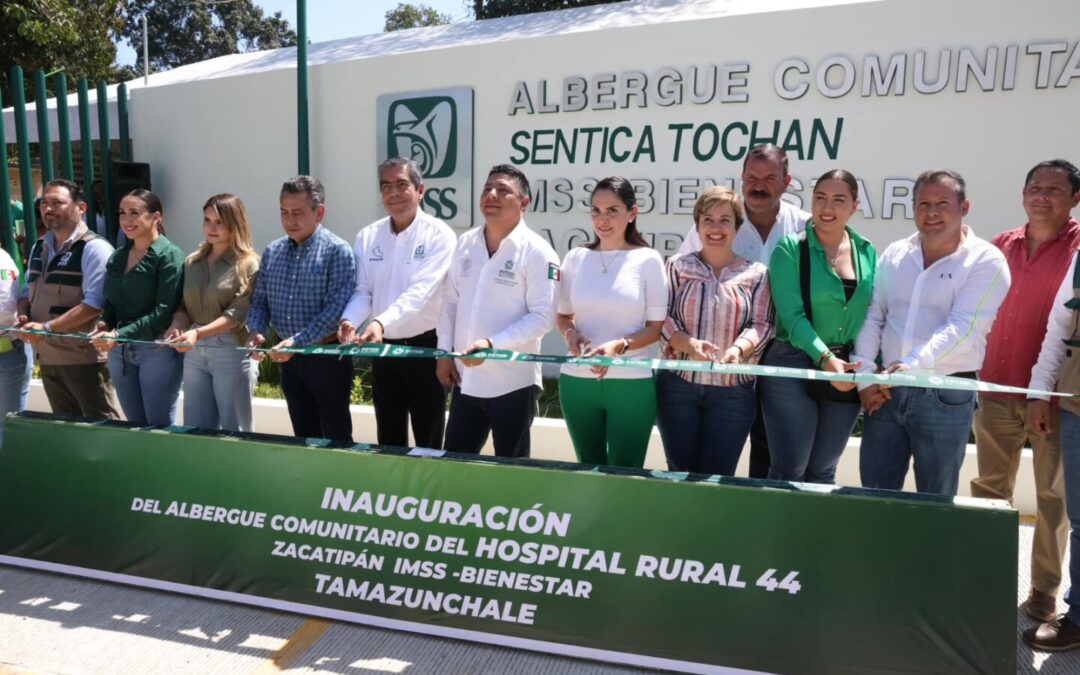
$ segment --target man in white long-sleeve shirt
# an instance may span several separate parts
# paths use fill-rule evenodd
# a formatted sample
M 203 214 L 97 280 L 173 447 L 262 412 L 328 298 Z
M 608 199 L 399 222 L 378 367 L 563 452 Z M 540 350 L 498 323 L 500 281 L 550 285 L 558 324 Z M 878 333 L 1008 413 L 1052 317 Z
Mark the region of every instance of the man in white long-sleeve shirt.
M 983 359 L 988 334 L 998 309 L 1009 290 L 1009 269 L 1001 250 L 976 236 L 963 220 L 969 209 L 964 179 L 954 171 L 934 170 L 919 175 L 913 191 L 917 233 L 890 245 L 879 258 L 870 308 L 854 349 L 859 372 L 875 372 L 880 362 L 883 372 L 914 371 L 974 379 Z M 971 429 L 976 399 L 974 391 L 860 385 L 860 395 L 866 414 L 861 445 L 860 470 L 863 487 L 901 490 L 912 458 L 918 492 L 955 495 L 960 470 Z
M 438 328 L 439 349 L 469 353 L 489 348 L 538 353 L 542 337 L 553 327 L 560 272 L 556 253 L 544 239 L 527 227 L 522 216 L 530 200 L 528 179 L 518 168 L 505 164 L 492 167 L 480 196 L 480 206 L 486 222 L 459 237 L 445 286 Z M 442 384 L 454 387 L 444 448 L 456 452 L 478 454 L 491 432 L 496 455 L 503 457 L 529 457 L 530 430 L 542 381 L 539 364 L 468 359 L 438 360 L 437 371 Z
M 455 235 L 448 225 L 422 211 L 419 207 L 424 188 L 419 167 L 413 160 L 392 157 L 378 168 L 381 199 L 389 215 L 363 228 L 355 239 L 356 285 L 339 325 L 339 342 L 386 343 L 433 348 L 437 346 L 436 327 L 440 311 L 443 285 L 454 249 Z M 434 360 L 410 358 L 378 358 L 372 364 L 372 388 L 379 445 L 408 446 L 408 428 L 410 419 L 416 446 L 430 448 L 441 448 L 445 423 L 445 392 L 437 377 Z M 356 329 L 369 320 L 367 327 L 359 334 Z

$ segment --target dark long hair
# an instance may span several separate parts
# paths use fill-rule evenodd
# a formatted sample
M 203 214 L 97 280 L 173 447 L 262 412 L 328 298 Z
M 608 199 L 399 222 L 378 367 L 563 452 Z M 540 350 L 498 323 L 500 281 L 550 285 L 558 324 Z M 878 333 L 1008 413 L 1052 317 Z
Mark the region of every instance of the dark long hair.
M 845 184 L 848 188 L 854 201 L 859 198 L 859 190 L 857 180 L 851 172 L 843 169 L 833 169 L 820 176 L 815 183 L 815 185 L 824 181 L 831 180 L 839 181 Z
M 150 213 L 159 213 L 162 217 L 157 226 L 158 234 L 165 235 L 165 227 L 163 221 L 164 211 L 162 203 L 159 197 L 150 191 L 142 188 L 138 188 L 126 194 L 123 198 L 131 197 L 140 200 Z
M 624 204 L 628 211 L 633 209 L 636 204 L 636 195 L 632 184 L 626 178 L 619 176 L 612 176 L 603 179 L 597 183 L 592 192 L 593 196 L 597 191 L 604 190 L 612 192 Z M 625 241 L 635 246 L 648 247 L 649 245 L 637 228 L 636 218 L 628 222 L 624 235 Z M 594 236 L 593 240 L 584 246 L 589 249 L 597 249 L 600 240 Z

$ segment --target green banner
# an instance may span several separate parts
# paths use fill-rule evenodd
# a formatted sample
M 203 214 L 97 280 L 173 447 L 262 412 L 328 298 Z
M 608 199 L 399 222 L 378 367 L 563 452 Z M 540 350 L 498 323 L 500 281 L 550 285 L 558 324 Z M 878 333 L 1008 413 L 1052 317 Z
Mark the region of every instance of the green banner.
M 697 672 L 719 672 L 725 668 L 782 673 L 1014 673 L 1018 514 L 998 502 L 780 483 L 454 456 L 428 450 L 313 447 L 271 436 L 225 437 L 178 429 L 139 429 L 115 422 L 87 424 L 24 413 L 8 419 L 0 465 L 0 562 L 73 573 L 404 630 L 612 661 Z

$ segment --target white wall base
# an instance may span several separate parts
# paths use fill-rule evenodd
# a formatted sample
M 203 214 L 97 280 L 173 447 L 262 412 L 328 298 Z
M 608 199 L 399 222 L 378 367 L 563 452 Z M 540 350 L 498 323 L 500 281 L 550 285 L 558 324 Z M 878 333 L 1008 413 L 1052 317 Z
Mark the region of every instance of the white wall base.
M 572 462 L 576 460 L 564 422 L 559 419 L 536 418 L 532 430 L 532 457 L 537 459 Z M 254 426 L 258 432 L 282 435 L 293 435 L 285 401 L 269 399 L 256 399 L 254 407 Z M 1031 450 L 1025 449 L 1022 454 L 1013 505 L 1023 516 L 1036 514 L 1035 495 Z M 841 459 L 837 473 L 837 483 L 844 486 L 859 487 L 859 438 L 853 438 Z M 354 441 L 374 443 L 376 439 L 376 428 L 373 407 L 353 404 L 352 409 Z M 976 446 L 969 444 L 961 471 L 959 495 L 970 496 L 970 480 L 977 476 Z M 646 457 L 645 468 L 665 470 L 666 464 L 658 431 L 654 428 Z M 39 380 L 32 380 L 28 408 L 36 411 L 49 412 L 50 408 Z M 737 476 L 747 476 L 750 450 L 748 445 L 742 455 L 737 472 Z M 909 472 L 905 490 L 914 491 L 913 473 Z M 490 439 L 483 452 L 493 454 Z M 177 421 L 182 423 L 182 406 Z

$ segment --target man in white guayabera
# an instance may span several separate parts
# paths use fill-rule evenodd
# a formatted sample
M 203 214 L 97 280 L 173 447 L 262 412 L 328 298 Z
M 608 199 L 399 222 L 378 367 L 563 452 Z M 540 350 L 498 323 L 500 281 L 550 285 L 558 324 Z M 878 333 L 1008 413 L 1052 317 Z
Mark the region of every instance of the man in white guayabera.
M 557 255 L 550 245 L 524 223 L 523 214 L 530 201 L 528 180 L 518 168 L 505 164 L 492 167 L 481 193 L 480 204 L 486 222 L 459 237 L 446 283 L 437 332 L 440 349 L 469 353 L 490 348 L 538 353 L 541 339 L 554 325 L 560 270 Z M 441 359 L 436 367 L 440 381 L 453 390 L 444 448 L 453 452 L 479 453 L 490 432 L 497 457 L 529 457 L 530 430 L 542 381 L 539 364 L 490 361 L 465 358 L 458 360 Z
M 356 284 L 339 325 L 338 336 L 341 343 L 382 343 L 431 348 L 437 347 L 436 327 L 442 300 L 442 288 L 455 246 L 455 236 L 450 226 L 419 209 L 424 190 L 419 166 L 411 159 L 391 158 L 378 167 L 380 194 L 388 215 L 360 230 L 355 240 Z M 375 358 L 372 363 L 372 388 L 379 445 L 407 446 L 410 421 L 416 446 L 441 449 L 445 424 L 445 392 L 436 375 L 435 360 L 420 358 Z M 366 320 L 367 327 L 357 331 Z

